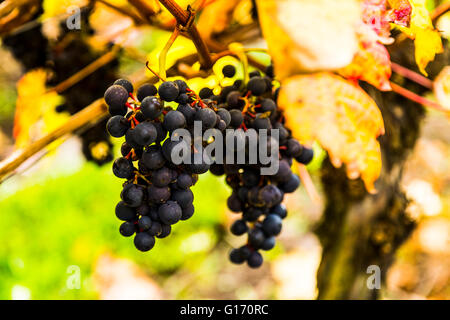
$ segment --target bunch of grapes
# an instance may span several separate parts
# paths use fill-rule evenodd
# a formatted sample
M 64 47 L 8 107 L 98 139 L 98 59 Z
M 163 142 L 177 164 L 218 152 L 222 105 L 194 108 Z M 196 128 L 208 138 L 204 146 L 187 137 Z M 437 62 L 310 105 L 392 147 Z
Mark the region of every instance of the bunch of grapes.
M 89 23 L 89 17 L 93 9 L 93 3 L 81 8 L 81 30 L 68 30 L 65 19 L 60 22 L 60 34 L 57 40 L 48 40 L 43 33 L 41 22 L 36 21 L 29 27 L 12 34 L 4 36 L 2 40 L 6 47 L 10 49 L 16 59 L 21 62 L 26 72 L 36 68 L 46 68 L 51 75 L 47 82 L 47 86 L 55 86 L 73 75 L 103 55 L 106 52 L 99 52 L 88 43 L 88 37 L 94 32 Z M 116 79 L 119 60 L 116 58 L 61 93 L 66 102 L 56 108 L 57 112 L 67 111 L 71 114 L 75 114 L 103 95 L 109 83 Z M 103 120 L 79 134 L 82 141 L 82 151 L 88 161 L 92 161 L 100 165 L 110 162 L 113 158 L 113 147 L 109 137 L 104 129 L 107 121 Z M 31 19 L 37 19 L 43 13 L 42 0 L 40 9 Z
M 273 90 L 273 68 L 269 66 L 264 77 L 257 71 L 250 73 L 250 80 L 244 85 L 241 80 L 237 80 L 233 86 L 224 87 L 218 97 L 209 94 L 205 98 L 217 100 L 220 107 L 228 109 L 232 119 L 230 125 L 235 128 L 246 130 L 250 128 L 257 130 L 266 129 L 269 134 L 267 150 L 270 144 L 276 144 L 279 161 L 278 171 L 273 175 L 261 175 L 261 169 L 264 165 L 260 163 L 254 164 L 247 163 L 242 165 L 230 164 L 213 164 L 209 170 L 216 175 L 226 175 L 226 182 L 233 190 L 227 202 L 228 208 L 234 213 L 242 213 L 242 217 L 234 222 L 231 227 L 231 233 L 238 236 L 247 235 L 247 243 L 239 248 L 232 249 L 229 257 L 232 263 L 240 264 L 246 262 L 250 267 L 257 268 L 263 263 L 263 257 L 258 250 L 271 250 L 275 245 L 275 237 L 281 233 L 282 221 L 287 215 L 286 207 L 282 203 L 285 194 L 293 192 L 297 189 L 300 183 L 299 177 L 290 170 L 294 159 L 303 164 L 309 163 L 313 157 L 313 150 L 304 146 L 293 138 L 289 129 L 285 127 L 283 115 L 276 102 L 279 89 Z M 224 75 L 231 77 L 236 73 L 233 66 L 228 65 L 223 68 Z M 270 138 L 273 129 L 278 129 L 278 141 Z M 209 89 L 201 89 L 205 93 Z
M 107 130 L 113 138 L 126 136 L 121 148 L 122 156 L 113 162 L 113 172 L 117 177 L 126 179 L 121 194 L 121 200 L 116 207 L 116 216 L 124 221 L 120 227 L 120 233 L 127 237 L 135 234 L 134 241 L 136 248 L 142 251 L 149 251 L 155 245 L 155 237 L 164 238 L 170 234 L 172 225 L 180 221 L 189 219 L 194 214 L 193 194 L 190 188 L 198 181 L 198 175 L 209 171 L 209 165 L 205 162 L 186 164 L 180 164 L 173 159 L 174 149 L 181 144 L 193 150 L 193 143 L 182 140 L 173 141 L 172 137 L 176 135 L 176 129 L 193 127 L 194 118 L 202 122 L 203 126 L 210 128 L 221 122 L 218 114 L 208 106 L 181 80 L 163 82 L 158 89 L 153 84 L 145 84 L 138 88 L 135 99 L 133 92 L 133 86 L 128 80 L 120 79 L 105 91 L 105 98 L 112 116 L 107 123 Z M 175 101 L 179 104 L 177 111 L 164 103 Z M 195 157 L 198 153 L 194 152 L 191 156 Z M 137 167 L 132 163 L 137 161 Z
M 163 81 L 158 88 L 150 83 L 140 86 L 135 95 L 133 85 L 125 79 L 119 79 L 105 91 L 105 98 L 111 117 L 107 124 L 107 130 L 112 137 L 126 137 L 121 148 L 122 156 L 114 161 L 113 172 L 117 177 L 125 179 L 120 201 L 116 207 L 116 216 L 121 220 L 120 233 L 127 237 L 134 236 L 135 247 L 142 251 L 149 251 L 155 244 L 155 238 L 163 238 L 169 235 L 173 224 L 191 218 L 194 212 L 192 187 L 198 179 L 198 175 L 211 171 L 215 175 L 226 175 L 226 182 L 234 190 L 227 203 L 232 212 L 242 212 L 242 218 L 232 223 L 231 232 L 236 235 L 248 234 L 247 244 L 230 252 L 230 260 L 235 263 L 247 262 L 250 267 L 258 267 L 264 262 L 258 250 L 269 250 L 275 246 L 275 236 L 280 233 L 282 220 L 287 214 L 286 208 L 281 203 L 285 193 L 293 192 L 299 185 L 299 179 L 290 169 L 293 159 L 305 164 L 312 160 L 312 150 L 303 146 L 292 138 L 290 130 L 284 126 L 283 114 L 276 105 L 277 90 L 273 90 L 273 72 L 270 66 L 263 77 L 259 72 L 251 72 L 248 84 L 238 79 L 232 85 L 221 88 L 221 93 L 216 96 L 211 88 L 202 88 L 197 95 L 183 80 Z M 176 129 L 184 129 L 193 134 L 196 121 L 201 123 L 202 133 L 207 130 L 220 134 L 230 131 L 243 133 L 251 128 L 257 131 L 265 128 L 268 133 L 268 144 L 275 144 L 280 166 L 273 176 L 261 175 L 261 169 L 268 164 L 250 163 L 248 145 L 244 143 L 245 150 L 238 150 L 239 143 L 223 146 L 225 152 L 235 155 L 239 152 L 246 152 L 244 163 L 236 164 L 219 161 L 215 154 L 207 154 L 203 148 L 196 148 L 199 143 L 203 147 L 213 142 L 205 134 L 188 140 Z M 234 66 L 227 65 L 222 70 L 225 77 L 233 78 L 236 73 Z M 271 136 L 274 129 L 279 130 L 279 141 Z M 234 135 L 235 140 L 246 139 L 244 135 Z M 183 158 L 181 163 L 177 156 Z

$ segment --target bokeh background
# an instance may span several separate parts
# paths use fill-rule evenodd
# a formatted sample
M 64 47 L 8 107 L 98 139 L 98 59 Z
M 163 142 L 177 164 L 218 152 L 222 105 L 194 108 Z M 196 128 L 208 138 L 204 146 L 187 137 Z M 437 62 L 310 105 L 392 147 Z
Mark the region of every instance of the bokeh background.
M 129 238 L 123 238 L 118 231 L 120 223 L 114 215 L 114 208 L 119 198 L 122 182 L 112 175 L 111 164 L 99 165 L 84 158 L 81 138 L 72 136 L 33 157 L 22 166 L 19 173 L 0 184 L 0 299 L 278 299 L 314 299 L 317 294 L 315 277 L 321 257 L 321 246 L 313 231 L 320 220 L 324 204 L 311 201 L 303 187 L 285 199 L 289 212 L 275 249 L 264 253 L 265 263 L 257 270 L 231 264 L 228 260 L 228 252 L 234 246 L 240 245 L 243 240 L 229 234 L 228 228 L 237 216 L 226 209 L 226 199 L 230 192 L 223 179 L 205 173 L 194 188 L 196 213 L 190 220 L 175 225 L 169 238 L 157 241 L 155 248 L 147 253 L 138 252 Z M 420 137 L 404 169 L 403 187 L 412 201 L 408 209 L 418 225 L 410 238 L 397 252 L 396 259 L 387 276 L 387 284 L 380 297 L 388 299 L 450 299 L 450 120 L 438 112 L 428 111 Z M 7 46 L 1 45 L 0 53 L 0 161 L 14 151 L 13 127 L 17 94 L 16 82 L 26 73 L 24 67 L 12 54 Z M 136 37 L 129 38 L 133 58 L 124 54 L 118 60 L 117 76 L 125 76 L 142 69 L 142 63 L 137 57 L 153 57 L 164 45 L 171 33 L 143 28 Z M 319 170 L 325 153 L 315 145 L 316 158 L 308 167 L 317 189 L 321 193 Z M 80 289 L 72 289 L 68 284 L 74 266 L 80 270 Z M 262 63 L 269 64 L 269 56 L 255 55 Z M 117 157 L 121 141 L 114 141 L 113 152 Z M 188 44 L 181 42 L 176 48 L 194 50 Z M 109 12 L 106 7 L 99 7 L 104 14 Z M 237 61 L 225 60 L 222 64 Z M 215 79 L 205 79 L 201 84 Z

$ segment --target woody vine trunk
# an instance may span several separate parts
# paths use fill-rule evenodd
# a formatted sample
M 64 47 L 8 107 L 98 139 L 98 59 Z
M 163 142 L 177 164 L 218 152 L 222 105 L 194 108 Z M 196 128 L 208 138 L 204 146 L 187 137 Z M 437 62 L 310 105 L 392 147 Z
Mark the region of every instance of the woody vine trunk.
M 316 231 L 323 246 L 322 258 L 317 275 L 317 281 L 319 292 L 318 299 L 376 299 L 380 297 L 380 290 L 369 289 L 367 285 L 368 274 L 366 269 L 371 265 L 380 266 L 382 289 L 387 272 L 394 259 L 396 251 L 412 232 L 416 224 L 405 213 L 408 201 L 400 185 L 404 163 L 415 145 L 420 133 L 420 128 L 425 112 L 423 107 L 393 92 L 381 92 L 366 84 L 363 88 L 374 98 L 382 113 L 387 133 L 379 139 L 381 145 L 383 165 L 381 175 L 376 185 L 378 193 L 373 195 L 366 193 L 362 180 L 349 180 L 346 176 L 344 168 L 337 169 L 333 167 L 328 159 L 324 163 L 321 174 L 326 200 L 326 205 L 323 217 Z M 406 40 L 390 48 L 392 61 L 413 70 L 417 71 L 413 53 L 414 49 L 412 41 Z M 450 51 L 446 43 L 446 49 L 427 69 L 432 80 L 438 73 L 450 60 Z M 391 80 L 416 93 L 423 95 L 427 89 L 394 74 Z

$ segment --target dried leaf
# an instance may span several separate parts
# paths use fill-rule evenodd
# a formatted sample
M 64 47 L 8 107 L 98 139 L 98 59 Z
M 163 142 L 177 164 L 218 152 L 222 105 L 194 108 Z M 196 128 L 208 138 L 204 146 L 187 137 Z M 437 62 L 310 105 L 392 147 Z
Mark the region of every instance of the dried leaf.
M 258 12 L 263 35 L 268 44 L 269 50 L 274 61 L 275 71 L 279 79 L 283 79 L 298 73 L 325 70 L 335 70 L 350 64 L 358 48 L 356 32 L 357 25 L 361 18 L 360 2 L 356 0 L 343 0 L 339 1 L 331 0 L 284 0 L 280 1 L 272 0 L 257 0 Z
M 381 158 L 380 145 L 376 139 L 379 135 L 384 134 L 384 126 L 381 113 L 373 100 L 360 88 L 340 77 L 329 73 L 323 72 L 309 75 L 298 75 L 290 78 L 283 82 L 279 98 L 279 104 L 283 108 L 288 126 L 292 128 L 294 136 L 303 142 L 310 142 L 317 140 L 328 153 L 333 164 L 338 168 L 342 163 L 346 164 L 348 177 L 353 179 L 361 176 L 369 192 L 375 192 L 374 183 L 381 173 Z
M 30 72 L 26 74 L 18 81 L 17 86 L 18 95 L 16 103 L 16 109 L 14 122 L 13 135 L 16 141 L 16 147 L 22 147 L 32 140 L 36 139 L 44 132 L 51 130 L 56 126 L 60 124 L 62 120 L 66 119 L 66 115 L 57 113 L 54 108 L 63 102 L 63 98 L 53 91 L 48 92 L 45 85 L 46 77 L 45 70 L 39 69 Z
M 439 102 L 445 109 L 450 111 L 450 66 L 444 67 L 434 82 L 434 92 L 436 97 Z
M 439 32 L 434 29 L 429 13 L 426 7 L 425 0 L 409 0 L 412 10 L 410 22 L 410 26 L 408 27 L 399 26 L 397 27 L 409 37 L 415 40 L 415 59 L 420 71 L 425 75 L 428 75 L 425 69 L 429 62 L 434 60 L 436 54 L 444 52 L 441 39 Z
M 238 4 L 239 4 L 240 0 L 217 0 L 207 6 L 203 9 L 198 22 L 198 29 L 201 34 L 204 38 L 211 38 L 211 34 L 222 32 L 229 24 L 231 22 L 234 10 Z

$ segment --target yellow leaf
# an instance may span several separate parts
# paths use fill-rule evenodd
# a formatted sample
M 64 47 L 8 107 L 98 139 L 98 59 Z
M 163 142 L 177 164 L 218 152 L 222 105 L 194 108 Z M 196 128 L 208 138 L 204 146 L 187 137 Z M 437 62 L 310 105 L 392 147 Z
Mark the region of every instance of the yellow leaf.
M 356 33 L 357 24 L 361 19 L 361 8 L 359 0 L 342 0 L 338 1 L 332 0 L 257 0 L 258 13 L 263 34 L 267 42 L 270 53 L 274 61 L 275 72 L 280 80 L 299 73 L 326 70 L 335 70 L 350 64 L 358 48 L 358 43 Z
M 379 135 L 384 134 L 384 126 L 381 113 L 373 100 L 359 87 L 334 74 L 323 72 L 309 75 L 297 75 L 285 80 L 282 84 L 279 99 L 279 105 L 284 110 L 287 124 L 293 131 L 293 135 L 302 142 L 310 142 L 317 140 L 328 153 L 333 164 L 338 167 L 345 162 L 348 176 L 353 179 L 360 176 L 364 182 L 369 192 L 375 192 L 374 183 L 381 173 L 381 158 L 380 145 L 376 139 Z
M 37 139 L 44 132 L 51 130 L 62 122 L 67 116 L 56 112 L 54 108 L 63 102 L 63 98 L 53 91 L 48 92 L 45 85 L 46 77 L 46 72 L 41 69 L 31 71 L 23 76 L 17 83 L 17 87 L 18 95 L 16 103 L 16 109 L 14 122 L 13 135 L 16 141 L 15 146 L 21 148 L 31 141 Z
M 439 102 L 445 109 L 450 111 L 450 66 L 444 67 L 434 82 L 434 92 L 436 97 Z
M 389 80 L 391 76 L 391 65 L 389 53 L 383 45 L 377 42 L 376 38 L 367 38 L 362 34 L 359 36 L 360 40 L 359 49 L 354 58 L 351 64 L 339 70 L 339 74 L 348 79 L 356 81 L 361 80 L 366 81 L 382 91 L 387 91 L 391 90 L 390 82 Z
M 209 5 L 204 9 L 203 9 L 198 22 L 198 29 L 201 34 L 204 38 L 210 38 L 212 34 L 222 32 L 229 24 L 233 16 L 234 10 L 240 1 L 241 0 L 217 0 Z
M 420 71 L 425 75 L 428 75 L 425 69 L 429 62 L 433 61 L 436 54 L 444 52 L 441 39 L 439 32 L 434 29 L 429 13 L 426 7 L 426 0 L 408 0 L 412 8 L 410 23 L 409 27 L 398 26 L 399 29 L 409 37 L 415 40 L 415 59 Z
M 68 10 L 71 7 L 76 7 L 80 8 L 86 6 L 89 1 L 87 0 L 44 0 L 43 5 L 44 12 L 41 19 L 46 19 L 55 17 L 60 15 L 64 15 L 66 14 L 71 15 L 75 12 Z

